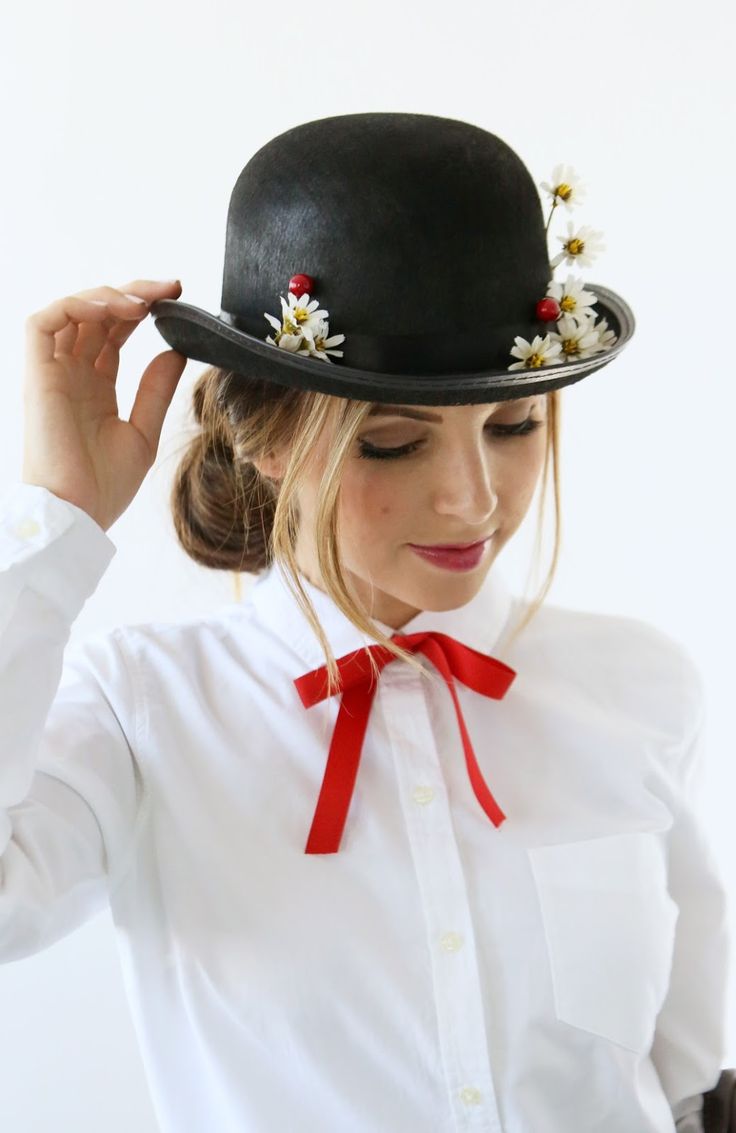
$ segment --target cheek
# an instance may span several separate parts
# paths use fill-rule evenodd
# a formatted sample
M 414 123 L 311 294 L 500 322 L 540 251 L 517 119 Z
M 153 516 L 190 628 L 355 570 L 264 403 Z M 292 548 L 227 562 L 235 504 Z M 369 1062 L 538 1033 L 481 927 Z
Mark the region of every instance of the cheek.
M 345 529 L 354 535 L 365 535 L 371 531 L 374 538 L 377 531 L 387 532 L 400 525 L 412 510 L 408 495 L 408 482 L 400 477 L 374 473 L 370 468 L 364 471 L 354 466 L 343 478 L 341 490 L 341 503 Z
M 545 446 L 543 438 L 539 438 L 539 443 L 530 445 L 524 459 L 509 463 L 505 470 L 503 486 L 500 498 L 512 524 L 516 521 L 520 522 L 526 514 L 533 497 L 543 467 Z

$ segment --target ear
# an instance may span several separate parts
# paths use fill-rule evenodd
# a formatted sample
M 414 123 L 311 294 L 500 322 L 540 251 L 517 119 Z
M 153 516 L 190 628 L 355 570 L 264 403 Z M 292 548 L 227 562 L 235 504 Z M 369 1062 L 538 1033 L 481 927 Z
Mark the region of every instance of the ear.
M 285 462 L 283 457 L 278 457 L 270 453 L 262 458 L 252 460 L 252 462 L 262 476 L 269 479 L 282 480 L 285 470 Z

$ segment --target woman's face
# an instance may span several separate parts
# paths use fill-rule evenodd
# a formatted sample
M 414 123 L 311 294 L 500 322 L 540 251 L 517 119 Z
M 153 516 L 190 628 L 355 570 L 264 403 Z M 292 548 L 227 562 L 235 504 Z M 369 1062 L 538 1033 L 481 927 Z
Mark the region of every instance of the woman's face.
M 439 407 L 387 405 L 373 410 L 361 426 L 344 470 L 338 507 L 340 553 L 347 575 L 372 617 L 397 630 L 422 610 L 450 610 L 466 604 L 478 592 L 498 553 L 522 523 L 531 502 L 544 460 L 547 424 L 547 396 L 539 395 L 487 404 Z M 329 441 L 323 440 L 316 450 L 310 472 L 299 488 L 300 521 L 296 555 L 300 569 L 313 584 L 323 589 L 313 536 L 317 493 Z M 474 542 L 492 535 L 476 568 L 456 572 L 429 561 L 414 552 L 408 544 L 431 545 Z M 420 420 L 397 414 L 398 408 L 438 419 Z M 375 455 L 376 450 L 407 449 L 396 457 Z

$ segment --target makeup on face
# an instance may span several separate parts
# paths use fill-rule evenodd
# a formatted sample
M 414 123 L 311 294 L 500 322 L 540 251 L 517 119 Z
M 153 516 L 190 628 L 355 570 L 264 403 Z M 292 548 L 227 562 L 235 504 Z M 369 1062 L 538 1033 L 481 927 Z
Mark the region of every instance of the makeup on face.
M 463 550 L 457 549 L 441 549 L 434 547 L 423 547 L 412 544 L 407 545 L 422 558 L 440 568 L 458 571 L 470 571 L 479 565 L 492 541 L 492 535 L 487 538 Z
M 509 399 L 515 402 L 522 401 L 524 407 L 527 411 L 527 415 L 510 423 L 488 424 L 486 428 L 493 439 L 498 441 L 527 436 L 533 433 L 545 423 L 545 418 L 531 416 L 536 397 L 529 397 L 522 399 Z M 389 460 L 407 456 L 421 447 L 422 441 L 411 442 L 398 446 L 379 446 L 361 436 L 358 441 L 359 454 L 361 458 L 376 460 Z M 443 420 L 443 416 L 435 411 L 422 408 L 378 404 L 371 410 L 366 419 L 373 417 L 396 418 L 407 418 L 441 424 Z M 491 416 L 506 407 L 506 402 L 491 403 Z M 488 406 L 482 406 L 483 413 L 488 414 Z

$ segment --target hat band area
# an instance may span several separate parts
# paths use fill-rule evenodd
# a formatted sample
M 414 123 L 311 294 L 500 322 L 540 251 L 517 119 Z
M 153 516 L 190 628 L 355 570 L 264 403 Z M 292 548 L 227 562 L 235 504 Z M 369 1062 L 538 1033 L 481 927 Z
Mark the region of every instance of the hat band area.
M 554 330 L 554 324 L 538 321 L 525 324 L 517 322 L 493 326 L 481 334 L 465 332 L 454 334 L 425 332 L 420 334 L 376 335 L 362 335 L 351 331 L 339 348 L 344 351 L 345 365 L 376 372 L 394 372 L 423 374 L 481 370 L 487 367 L 506 369 L 515 360 L 509 352 L 518 334 L 531 341 L 536 334 L 544 335 L 550 330 Z M 218 318 L 244 333 L 260 337 L 253 329 L 250 321 L 222 310 Z M 338 365 L 343 359 L 333 356 L 332 360 Z M 267 327 L 262 336 L 264 340 L 269 332 Z

